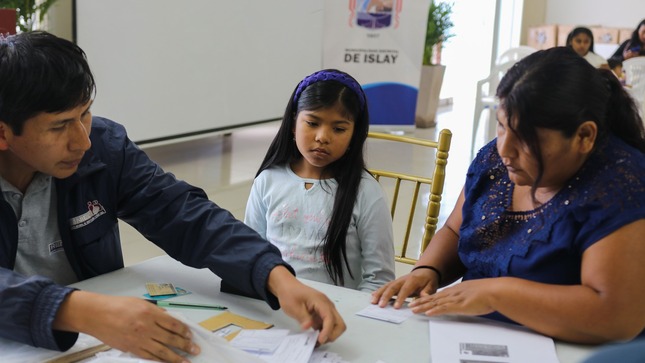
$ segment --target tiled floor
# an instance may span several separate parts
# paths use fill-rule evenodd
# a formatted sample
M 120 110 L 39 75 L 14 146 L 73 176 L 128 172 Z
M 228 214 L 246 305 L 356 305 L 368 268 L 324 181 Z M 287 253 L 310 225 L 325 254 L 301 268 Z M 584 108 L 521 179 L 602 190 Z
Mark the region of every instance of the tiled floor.
M 228 209 L 238 218 L 243 218 L 247 198 L 254 175 L 278 127 L 277 121 L 266 124 L 235 130 L 231 134 L 210 136 L 172 144 L 143 146 L 146 152 L 167 171 L 174 173 L 177 177 L 204 189 L 212 200 L 222 207 Z M 451 210 L 463 184 L 466 169 L 470 161 L 470 151 L 472 120 L 472 106 L 456 98 L 453 105 L 441 107 L 438 116 L 438 124 L 436 128 L 420 129 L 413 128 L 373 127 L 375 131 L 393 132 L 436 140 L 439 130 L 445 128 L 450 129 L 454 135 L 449 156 L 439 224 L 440 227 Z M 402 165 L 412 171 L 423 173 L 433 168 L 432 160 L 425 155 L 405 150 L 390 150 L 383 152 L 378 146 L 368 141 L 366 152 L 368 166 L 383 168 L 393 165 Z M 121 233 L 126 266 L 164 253 L 126 224 L 121 222 Z M 409 266 L 397 263 L 397 275 L 409 270 Z M 395 221 L 395 229 L 400 228 Z M 417 237 L 421 233 L 417 227 Z M 414 231 L 411 240 L 415 240 Z

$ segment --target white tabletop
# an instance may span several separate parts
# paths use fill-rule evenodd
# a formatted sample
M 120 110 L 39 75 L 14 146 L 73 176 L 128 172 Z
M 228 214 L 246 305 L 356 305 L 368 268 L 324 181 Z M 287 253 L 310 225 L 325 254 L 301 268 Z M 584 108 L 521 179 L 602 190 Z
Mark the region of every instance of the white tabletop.
M 409 362 L 430 362 L 428 318 L 417 314 L 398 325 L 354 315 L 369 304 L 369 294 L 362 292 L 307 280 L 303 282 L 325 293 L 335 304 L 347 324 L 347 330 L 337 341 L 318 348 L 338 353 L 347 362 L 366 363 L 375 363 L 380 360 L 386 363 Z M 220 292 L 220 279 L 208 269 L 197 270 L 183 265 L 167 256 L 162 256 L 72 285 L 81 289 L 112 295 L 131 296 L 142 296 L 146 291 L 144 286 L 145 282 L 166 282 L 187 290 L 192 293 L 176 299 L 183 302 L 210 303 L 227 306 L 229 311 L 250 318 L 273 324 L 277 327 L 289 329 L 293 332 L 298 332 L 300 328 L 296 321 L 287 316 L 281 311 L 274 311 L 263 301 Z M 557 353 L 561 363 L 579 363 L 595 349 L 589 347 L 556 342 Z M 219 313 L 211 310 L 178 309 L 176 310 L 195 322 L 199 322 Z

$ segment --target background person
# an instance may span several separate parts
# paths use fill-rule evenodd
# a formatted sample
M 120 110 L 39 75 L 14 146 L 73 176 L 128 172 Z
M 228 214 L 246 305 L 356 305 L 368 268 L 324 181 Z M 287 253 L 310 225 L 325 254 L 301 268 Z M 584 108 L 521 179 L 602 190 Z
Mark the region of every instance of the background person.
M 581 56 L 596 68 L 608 68 L 608 61 L 594 52 L 594 36 L 590 29 L 583 27 L 576 27 L 567 36 L 566 46 L 572 48 L 577 54 Z
M 281 308 L 307 328 L 321 329 L 319 342 L 333 341 L 345 330 L 344 322 L 326 296 L 296 280 L 289 265 L 283 261 L 277 249 L 232 215 L 209 200 L 204 192 L 166 173 L 129 140 L 123 127 L 115 122 L 91 115 L 90 108 L 95 92 L 95 83 L 83 51 L 73 43 L 44 32 L 31 32 L 0 38 L 0 244 L 0 337 L 47 349 L 66 350 L 74 344 L 79 332 L 87 333 L 115 348 L 149 359 L 172 362 L 185 361 L 171 347 L 195 355 L 200 349 L 192 343 L 189 329 L 162 309 L 139 298 L 110 296 L 78 290 L 64 285 L 123 268 L 117 218 L 127 222 L 177 260 L 189 266 L 209 269 L 248 293 L 260 296 L 274 309 Z
M 400 307 L 408 296 L 421 296 L 409 304 L 415 312 L 432 316 L 446 314 L 479 315 L 524 325 L 540 333 L 565 341 L 591 343 L 630 339 L 642 333 L 645 326 L 645 263 L 645 172 L 645 131 L 634 102 L 610 71 L 592 67 L 569 48 L 557 47 L 534 53 L 521 60 L 506 73 L 497 90 L 499 100 L 497 138 L 480 150 L 468 171 L 465 186 L 445 225 L 437 232 L 411 272 L 374 292 L 372 302 L 384 306 L 396 295 L 395 307 Z M 448 285 L 460 278 L 464 281 L 436 292 L 439 287 Z
M 632 34 L 631 38 L 624 41 L 615 52 L 612 56 L 617 58 L 623 61 L 630 58 L 638 56 L 645 56 L 645 19 L 643 19 L 636 27 Z

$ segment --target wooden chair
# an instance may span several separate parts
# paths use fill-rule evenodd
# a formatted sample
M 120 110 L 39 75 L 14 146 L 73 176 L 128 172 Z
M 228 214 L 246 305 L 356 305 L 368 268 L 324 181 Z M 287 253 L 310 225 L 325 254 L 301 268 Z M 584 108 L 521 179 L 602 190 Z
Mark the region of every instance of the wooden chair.
M 406 226 L 402 232 L 403 236 L 395 229 L 395 261 L 413 265 L 425 249 L 436 231 L 438 220 L 444 184 L 446 166 L 452 135 L 450 130 L 445 129 L 440 131 L 438 142 L 414 137 L 400 136 L 376 132 L 368 132 L 368 148 L 384 148 L 380 151 L 391 153 L 395 148 L 392 142 L 405 145 L 428 148 L 421 157 L 428 158 L 428 176 L 418 176 L 408 172 L 374 169 L 368 169 L 383 186 L 390 199 L 391 214 L 394 221 L 397 216 L 397 207 L 404 208 L 403 204 L 409 204 Z M 418 201 L 423 197 L 420 192 L 423 184 L 428 191 L 428 199 L 420 201 L 424 207 L 422 223 L 422 235 L 419 248 L 415 256 L 411 257 L 409 251 L 411 231 L 412 233 Z M 389 142 L 380 142 L 370 141 L 372 139 L 385 140 Z M 433 157 L 430 150 L 434 148 L 434 166 L 432 165 Z M 378 163 L 367 161 L 370 166 Z M 397 243 L 401 243 L 400 251 Z M 409 164 L 402 161 L 401 165 Z

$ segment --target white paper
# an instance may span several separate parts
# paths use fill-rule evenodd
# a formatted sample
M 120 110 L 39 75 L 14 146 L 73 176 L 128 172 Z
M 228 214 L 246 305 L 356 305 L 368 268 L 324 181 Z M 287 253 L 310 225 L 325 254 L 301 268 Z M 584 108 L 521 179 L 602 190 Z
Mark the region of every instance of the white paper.
M 500 323 L 483 319 L 459 318 L 452 318 L 438 319 L 432 318 L 429 323 L 431 358 L 432 362 L 445 362 L 468 363 L 482 362 L 491 363 L 559 363 L 556 353 L 553 339 L 533 332 L 523 327 Z
M 229 342 L 186 318 L 182 315 L 174 312 L 168 312 L 189 326 L 193 334 L 193 342 L 201 347 L 201 352 L 197 356 L 185 355 L 193 363 L 209 363 L 213 362 L 224 363 L 264 363 L 262 360 L 244 351 L 231 346 Z M 149 361 L 136 358 L 132 354 L 114 350 L 99 354 L 93 359 L 86 362 L 91 363 L 116 362 L 123 363 L 147 362 Z
M 380 306 L 373 304 L 367 305 L 367 307 L 356 313 L 356 315 L 371 318 L 388 322 L 393 323 L 399 324 L 415 314 L 405 305 L 399 309 L 395 309 L 392 305 L 388 305 L 383 308 L 378 307 Z
M 342 359 L 342 357 L 335 353 L 326 351 L 314 351 L 308 363 L 350 363 Z
M 319 332 L 310 329 L 309 331 L 284 337 L 276 351 L 272 353 L 262 353 L 254 351 L 248 351 L 246 352 L 260 358 L 265 362 L 272 363 L 283 363 L 287 362 L 292 363 L 308 363 L 314 350 Z
M 264 353 L 271 353 L 275 352 L 282 342 L 289 334 L 289 330 L 285 329 L 272 329 L 241 329 L 232 341 L 231 339 L 231 345 L 235 347 L 246 351 Z

